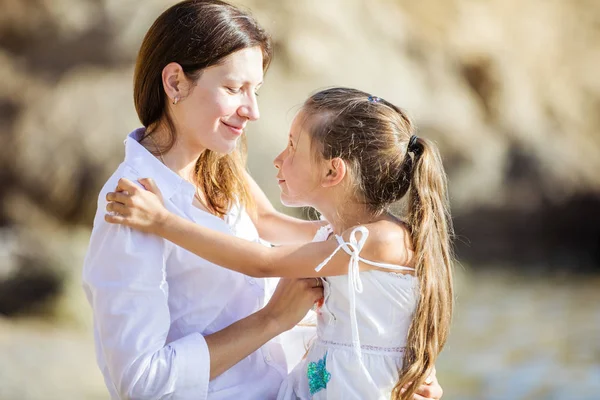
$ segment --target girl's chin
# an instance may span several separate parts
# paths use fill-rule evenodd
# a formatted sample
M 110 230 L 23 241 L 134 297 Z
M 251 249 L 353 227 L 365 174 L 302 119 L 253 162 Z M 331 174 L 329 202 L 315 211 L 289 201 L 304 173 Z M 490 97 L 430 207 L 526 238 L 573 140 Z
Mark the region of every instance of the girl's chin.
M 303 207 L 308 206 L 303 202 L 298 201 L 298 199 L 291 199 L 283 193 L 281 193 L 280 197 L 280 201 L 284 206 L 292 208 L 293 208 Z

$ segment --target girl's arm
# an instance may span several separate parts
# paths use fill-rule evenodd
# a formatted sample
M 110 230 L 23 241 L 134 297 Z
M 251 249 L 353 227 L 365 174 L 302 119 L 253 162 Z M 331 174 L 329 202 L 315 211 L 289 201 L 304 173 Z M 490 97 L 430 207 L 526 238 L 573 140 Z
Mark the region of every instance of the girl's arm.
M 298 244 L 310 242 L 313 238 L 319 228 L 324 225 L 324 221 L 308 221 L 289 216 L 276 210 L 260 187 L 250 175 L 246 174 L 251 193 L 256 203 L 256 213 L 250 213 L 252 219 L 258 231 L 260 237 L 268 242 L 278 245 Z
M 250 276 L 261 277 L 275 276 L 282 277 L 314 277 L 340 275 L 348 273 L 349 256 L 341 250 L 334 255 L 324 268 L 316 273 L 315 268 L 332 254 L 338 246 L 337 242 L 331 240 L 300 245 L 291 245 L 276 247 L 268 247 L 206 228 L 169 212 L 163 205 L 159 191 L 151 180 L 140 180 L 147 190 L 143 190 L 127 179 L 120 179 L 118 188 L 120 192 L 107 194 L 107 199 L 111 201 L 107 206 L 107 211 L 114 213 L 105 215 L 106 222 L 122 224 L 142 231 L 159 235 L 209 261 L 225 268 L 240 272 Z M 376 229 L 371 231 L 369 239 L 361 251 L 361 257 L 386 262 L 391 255 L 386 241 L 399 239 L 382 236 Z M 361 263 L 361 270 L 374 268 Z M 349 231 L 342 236 L 348 241 Z
M 122 192 L 107 193 L 107 200 L 111 201 L 107 206 L 108 211 L 119 213 L 121 215 L 105 215 L 105 221 L 113 223 L 124 224 L 145 232 L 157 234 L 218 265 L 250 275 L 260 276 L 311 277 L 341 275 L 347 273 L 349 256 L 340 250 L 318 274 L 313 269 L 329 256 L 337 248 L 337 243 L 332 241 L 268 248 L 264 246 L 205 228 L 169 212 L 163 205 L 159 190 L 151 179 L 141 179 L 140 183 L 148 190 L 141 189 L 127 179 L 121 179 L 117 189 Z M 370 236 L 361 253 L 364 258 L 374 259 L 373 254 L 377 254 L 378 258 L 393 259 L 399 255 L 390 253 L 389 242 L 402 243 L 403 238 L 382 234 L 376 229 L 370 229 Z M 435 369 L 425 383 L 418 388 L 414 399 L 440 399 L 443 393 L 435 375 Z M 240 324 L 233 324 L 218 337 L 206 337 L 208 344 L 226 343 L 236 338 L 236 331 L 246 332 L 247 326 Z M 289 303 L 274 297 L 270 302 L 276 310 L 273 314 L 290 314 Z M 296 284 L 304 284 L 311 302 L 323 294 L 304 280 L 300 280 Z M 288 286 L 278 288 L 280 295 L 292 293 Z M 294 321 L 299 320 L 303 315 L 302 311 L 291 316 Z M 214 354 L 211 349 L 211 357 L 216 358 L 224 357 L 224 353 Z M 251 315 L 243 324 L 252 324 L 250 318 L 260 318 Z M 372 268 L 361 263 L 361 269 Z M 286 325 L 282 330 L 289 329 L 290 325 Z M 404 246 L 393 246 L 396 250 Z M 348 238 L 348 232 L 343 237 Z

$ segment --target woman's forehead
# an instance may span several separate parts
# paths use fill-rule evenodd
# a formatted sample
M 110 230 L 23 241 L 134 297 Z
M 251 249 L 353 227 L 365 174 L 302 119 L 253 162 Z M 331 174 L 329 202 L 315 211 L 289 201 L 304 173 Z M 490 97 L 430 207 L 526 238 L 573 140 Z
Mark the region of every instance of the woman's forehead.
M 256 86 L 262 84 L 263 78 L 263 70 L 262 66 L 263 60 L 262 50 L 258 47 L 246 48 L 235 52 L 223 58 L 219 64 L 207 68 L 206 71 L 210 71 L 215 74 L 224 79 L 240 81 L 240 83 L 247 83 Z

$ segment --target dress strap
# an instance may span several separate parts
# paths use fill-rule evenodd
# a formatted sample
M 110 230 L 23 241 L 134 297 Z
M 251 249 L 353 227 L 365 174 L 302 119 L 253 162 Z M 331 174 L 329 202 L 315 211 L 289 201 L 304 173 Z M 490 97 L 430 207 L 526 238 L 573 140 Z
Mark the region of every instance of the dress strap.
M 340 235 L 335 236 L 338 243 L 338 246 L 333 253 L 314 269 L 318 272 L 331 260 L 341 248 L 350 256 L 350 261 L 348 267 L 348 289 L 350 304 L 350 314 L 352 334 L 352 347 L 356 356 L 362 363 L 362 354 L 356 312 L 356 293 L 362 293 L 363 289 L 363 285 L 360 276 L 360 271 L 359 262 L 364 262 L 370 265 L 395 270 L 415 270 L 412 268 L 406 267 L 374 262 L 362 259 L 359 255 L 365 244 L 369 234 L 368 228 L 362 226 L 358 226 L 351 231 L 348 243 Z M 355 237 L 359 231 L 361 234 L 360 238 Z
M 384 263 L 380 263 L 364 259 L 365 258 L 359 257 L 359 261 L 369 265 L 386 269 L 388 269 L 396 271 L 415 271 L 415 269 L 411 267 L 397 265 Z
M 415 268 L 385 263 L 374 262 L 363 258 L 359 254 L 363 247 L 369 234 L 369 232 L 367 228 L 363 226 L 358 226 L 350 233 L 350 242 L 345 242 L 342 236 L 338 235 L 334 235 L 339 245 L 332 254 L 314 270 L 318 272 L 334 257 L 338 250 L 342 249 L 351 257 L 358 257 L 359 261 L 372 266 L 397 271 L 415 271 Z M 356 240 L 356 233 L 357 231 L 362 233 L 360 240 Z M 332 230 L 329 225 L 320 229 L 326 228 L 331 231 Z M 359 278 L 358 282 L 361 288 L 363 288 Z M 359 292 L 363 292 L 360 288 Z
M 348 289 L 350 304 L 350 314 L 352 334 L 352 348 L 359 361 L 362 363 L 362 355 L 356 313 L 356 292 L 362 293 L 363 287 L 359 274 L 359 255 L 365 243 L 369 233 L 366 227 L 358 226 L 351 232 L 349 242 L 345 242 L 340 237 L 335 235 L 339 245 L 331 255 L 315 268 L 315 271 L 319 272 L 333 257 L 342 247 L 350 256 L 350 261 L 348 267 Z M 355 238 L 357 231 L 361 233 L 360 239 Z

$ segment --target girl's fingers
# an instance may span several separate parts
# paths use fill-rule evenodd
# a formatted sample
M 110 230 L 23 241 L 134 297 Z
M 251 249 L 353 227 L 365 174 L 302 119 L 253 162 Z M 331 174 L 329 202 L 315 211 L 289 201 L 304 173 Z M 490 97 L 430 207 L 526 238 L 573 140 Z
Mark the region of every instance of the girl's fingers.
M 162 203 L 163 199 L 162 194 L 160 190 L 153 179 L 151 178 L 143 178 L 137 181 L 147 190 L 151 192 L 157 196 L 161 201 Z
M 106 200 L 109 202 L 115 202 L 120 203 L 126 205 L 130 205 L 131 203 L 131 199 L 129 195 L 127 193 L 123 192 L 108 192 L 106 196 Z
M 104 218 L 106 222 L 114 224 L 124 224 L 125 220 L 124 217 L 117 215 L 105 214 Z
M 145 188 L 145 189 L 152 192 L 156 194 L 159 190 L 156 184 L 152 178 L 142 178 L 137 181 Z
M 135 193 L 139 188 L 136 184 L 126 178 L 120 178 L 116 189 L 115 191 L 119 192 L 126 191 L 129 193 Z
M 106 211 L 110 212 L 111 213 L 116 213 L 120 215 L 121 216 L 129 216 L 130 212 L 128 207 L 122 204 L 113 202 L 109 202 L 106 207 Z

